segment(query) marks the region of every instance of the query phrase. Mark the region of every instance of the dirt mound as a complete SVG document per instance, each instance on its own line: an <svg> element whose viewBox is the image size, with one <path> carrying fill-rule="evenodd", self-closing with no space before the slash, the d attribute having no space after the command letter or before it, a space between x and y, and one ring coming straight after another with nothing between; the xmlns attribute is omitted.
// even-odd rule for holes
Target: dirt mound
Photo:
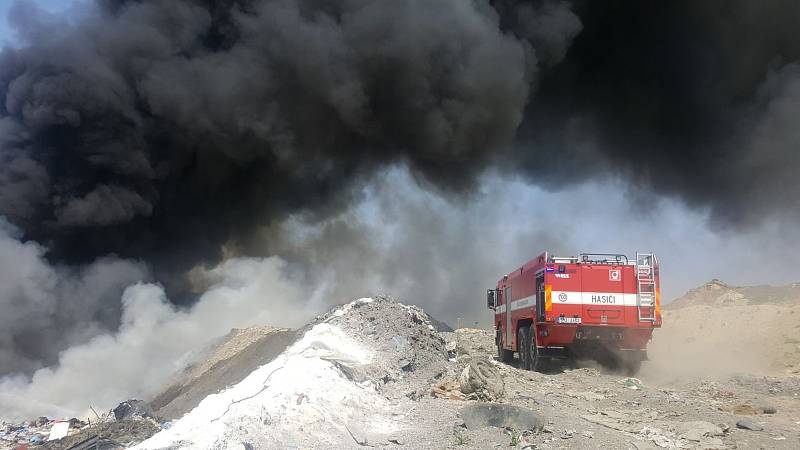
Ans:
<svg viewBox="0 0 800 450"><path fill-rule="evenodd" d="M769 375L780 374L800 374L800 305L754 305L746 304L737 306L689 306L674 310L663 311L663 327L656 331L648 350L650 361L644 365L644 373L664 377L677 377L689 375L704 376L728 376L739 372Z"/></svg>
<svg viewBox="0 0 800 450"><path fill-rule="evenodd" d="M715 279L703 285L689 291L683 296L665 305L664 310L674 310L694 306L729 306L762 305L768 304L790 306L800 302L800 282L783 286L731 286L717 279Z"/></svg>
<svg viewBox="0 0 800 450"><path fill-rule="evenodd" d="M726 377L736 373L750 373L768 375L800 374L800 307L800 285L735 287L714 279L664 307L662 328L656 331L648 350L650 361L644 365L644 374L652 377L663 378L690 376Z"/></svg>
<svg viewBox="0 0 800 450"><path fill-rule="evenodd" d="M207 350L198 363L188 367L166 388L149 402L156 416L166 420L172 420L180 417L195 407L207 396L239 382L258 367L269 362L282 352L296 337L296 333L287 329L263 326L243 329L234 329L212 348Z"/></svg>

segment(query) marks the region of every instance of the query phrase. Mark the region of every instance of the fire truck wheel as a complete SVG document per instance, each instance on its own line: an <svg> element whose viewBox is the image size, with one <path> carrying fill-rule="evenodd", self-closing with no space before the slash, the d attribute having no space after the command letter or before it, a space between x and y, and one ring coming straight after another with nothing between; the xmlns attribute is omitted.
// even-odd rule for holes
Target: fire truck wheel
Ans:
<svg viewBox="0 0 800 450"><path fill-rule="evenodd" d="M496 344L497 348L498 360L502 362L510 362L513 358L513 351L504 349L503 346L502 336L502 332L498 327L496 338Z"/></svg>
<svg viewBox="0 0 800 450"><path fill-rule="evenodd" d="M532 326L528 327L525 327L526 333L526 339L525 348L527 355L527 369L534 371L541 370L543 366L542 359L539 355L534 336L535 331Z"/></svg>
<svg viewBox="0 0 800 450"><path fill-rule="evenodd" d="M518 346L520 357L520 368L527 370L537 370L541 364L541 358L539 358L535 343L532 338L532 331L531 327L523 327L519 329L518 338Z"/></svg>
<svg viewBox="0 0 800 450"><path fill-rule="evenodd" d="M519 357L519 367L524 370L528 370L528 360L529 352L527 351L528 345L528 327L521 327L518 331L517 345Z"/></svg>

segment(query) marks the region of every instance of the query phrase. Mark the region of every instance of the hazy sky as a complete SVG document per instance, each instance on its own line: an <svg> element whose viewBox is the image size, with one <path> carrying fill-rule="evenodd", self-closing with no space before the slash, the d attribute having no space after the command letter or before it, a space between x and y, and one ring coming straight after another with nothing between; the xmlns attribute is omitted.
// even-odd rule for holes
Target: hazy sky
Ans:
<svg viewBox="0 0 800 450"><path fill-rule="evenodd" d="M13 25L9 22L8 13L11 5L20 0L0 0L0 43L7 45L16 43L16 37ZM25 2L35 3L42 9L53 14L57 14L62 13L68 10L76 4L80 3L80 0L21 0Z"/></svg>

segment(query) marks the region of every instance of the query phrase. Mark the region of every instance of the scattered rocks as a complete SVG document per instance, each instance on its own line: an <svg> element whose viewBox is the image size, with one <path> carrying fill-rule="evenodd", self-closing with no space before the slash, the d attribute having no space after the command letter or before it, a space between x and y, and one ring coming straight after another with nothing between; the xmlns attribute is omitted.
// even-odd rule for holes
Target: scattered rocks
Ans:
<svg viewBox="0 0 800 450"><path fill-rule="evenodd" d="M648 426L644 426L638 433L637 437L642 440L652 442L655 446L665 448L677 448L678 444L675 439L668 436L666 432L658 428ZM638 446L637 446L637 448L643 448Z"/></svg>
<svg viewBox="0 0 800 450"><path fill-rule="evenodd" d="M488 426L502 428L508 428L520 431L528 430L537 431L542 429L543 424L541 419L532 410L525 408L504 404L489 403L484 404L474 404L461 409L460 414L465 424L468 429L477 429Z"/></svg>
<svg viewBox="0 0 800 450"><path fill-rule="evenodd" d="M722 429L718 426L709 422L703 421L692 421L690 422L683 422L677 427L679 431L679 438L697 442L704 440L704 438L711 437L722 436L724 433Z"/></svg>
<svg viewBox="0 0 800 450"><path fill-rule="evenodd" d="M760 412L764 414L776 414L777 412L777 408L773 406L763 406L759 408Z"/></svg>
<svg viewBox="0 0 800 450"><path fill-rule="evenodd" d="M743 419L736 422L737 428L744 429L752 431L763 431L763 427L750 420L746 419Z"/></svg>

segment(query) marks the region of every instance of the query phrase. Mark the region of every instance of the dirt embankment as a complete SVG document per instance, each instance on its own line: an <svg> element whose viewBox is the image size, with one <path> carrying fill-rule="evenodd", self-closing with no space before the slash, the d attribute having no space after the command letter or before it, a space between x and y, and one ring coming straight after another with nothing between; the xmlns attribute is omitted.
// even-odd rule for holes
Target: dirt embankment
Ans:
<svg viewBox="0 0 800 450"><path fill-rule="evenodd" d="M296 338L296 332L288 329L263 326L244 329L234 329L200 358L198 363L187 368L174 381L149 402L155 414L165 420L177 419L198 405L202 399L239 382L261 365L268 363L285 350Z"/></svg>
<svg viewBox="0 0 800 450"><path fill-rule="evenodd" d="M766 375L800 375L800 289L795 285L779 287L731 287L717 280L713 280L667 305L664 310L664 326L655 332L649 351L651 362L644 373L649 376L678 377L690 375L703 376L728 376L738 373Z"/></svg>

